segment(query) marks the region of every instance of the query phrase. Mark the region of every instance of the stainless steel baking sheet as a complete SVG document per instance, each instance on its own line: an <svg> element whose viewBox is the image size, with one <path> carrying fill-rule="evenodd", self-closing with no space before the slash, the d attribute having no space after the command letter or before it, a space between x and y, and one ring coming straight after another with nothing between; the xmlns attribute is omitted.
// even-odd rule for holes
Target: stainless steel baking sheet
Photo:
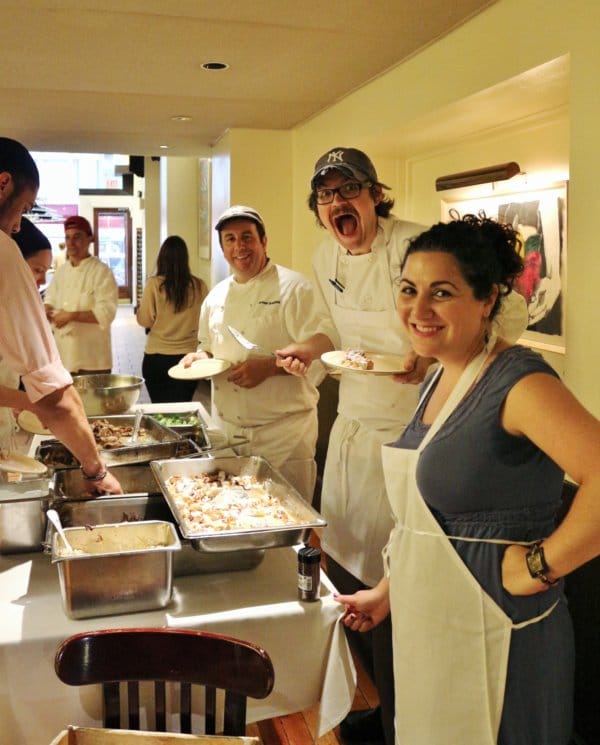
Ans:
<svg viewBox="0 0 600 745"><path fill-rule="evenodd" d="M191 540L199 550L210 551L221 551L259 549L293 545L307 541L312 529L324 527L327 523L318 512L302 498L300 494L265 459L258 456L232 456L230 457L152 461L150 465L164 496L172 511L184 538ZM169 477L175 475L197 475L203 473L209 473L220 470L234 475L247 474L267 483L269 490L281 500L285 508L297 518L297 523L291 525L242 530L205 532L199 533L190 531L177 506L170 492L166 482Z"/></svg>
<svg viewBox="0 0 600 745"><path fill-rule="evenodd" d="M141 463L148 463L154 459L174 458L200 456L202 452L196 443L186 438L171 440L150 445L142 445L101 451L104 462L110 468L121 465ZM59 470L77 468L79 463L65 446L57 440L43 440L36 450L35 457L47 466L53 472Z"/></svg>

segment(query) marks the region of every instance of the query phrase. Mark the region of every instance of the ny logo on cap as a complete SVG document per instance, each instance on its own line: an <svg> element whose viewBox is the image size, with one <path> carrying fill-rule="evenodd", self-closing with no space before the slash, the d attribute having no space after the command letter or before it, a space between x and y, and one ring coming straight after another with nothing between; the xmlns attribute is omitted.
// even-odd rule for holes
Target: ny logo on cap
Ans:
<svg viewBox="0 0 600 745"><path fill-rule="evenodd" d="M337 151L333 151L328 154L328 163L337 162L343 163L344 162L343 158L344 152L343 150L339 150Z"/></svg>

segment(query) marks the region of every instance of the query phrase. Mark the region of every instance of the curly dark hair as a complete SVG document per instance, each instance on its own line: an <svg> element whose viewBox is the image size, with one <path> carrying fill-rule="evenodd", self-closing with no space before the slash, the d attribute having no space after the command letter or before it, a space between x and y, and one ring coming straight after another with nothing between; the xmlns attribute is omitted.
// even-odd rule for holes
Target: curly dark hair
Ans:
<svg viewBox="0 0 600 745"><path fill-rule="evenodd" d="M385 218L389 216L394 205L395 201L392 197L385 196L383 193L384 185L380 183L376 183L369 186L369 192L374 200L379 196L383 197L375 206L375 211L378 216ZM318 207L316 199L316 189L319 185L318 182L315 189L311 190L307 200L308 207L315 215L317 224L321 227L325 227L319 217L318 211Z"/></svg>
<svg viewBox="0 0 600 745"><path fill-rule="evenodd" d="M190 293L196 291L197 283L190 270L188 250L185 241L179 236L173 235L166 238L161 245L157 259L156 274L164 278L160 286L165 292L168 302L174 306L175 312L179 312L186 307Z"/></svg>
<svg viewBox="0 0 600 745"><path fill-rule="evenodd" d="M498 312L503 297L511 293L515 281L523 270L523 261L519 252L522 242L518 234L511 225L500 223L488 217L482 211L478 215L466 214L461 218L456 211L451 211L452 220L447 223L437 223L429 229L410 240L401 266L402 270L407 259L411 254L418 252L443 252L452 255L458 264L464 278L471 288L476 299L481 300L488 298L496 285L499 289L498 297L491 313L492 318Z"/></svg>

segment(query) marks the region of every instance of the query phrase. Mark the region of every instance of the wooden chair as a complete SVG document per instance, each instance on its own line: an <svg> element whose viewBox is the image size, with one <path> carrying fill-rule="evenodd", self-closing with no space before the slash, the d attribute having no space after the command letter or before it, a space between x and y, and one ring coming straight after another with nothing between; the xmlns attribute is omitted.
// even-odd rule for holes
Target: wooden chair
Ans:
<svg viewBox="0 0 600 745"><path fill-rule="evenodd" d="M61 643L55 656L55 671L60 680L69 685L103 684L103 726L107 728L140 730L140 681L154 681L155 731L166 731L166 707L165 682L180 683L179 719L181 732L191 734L191 684L205 687L205 734L217 734L217 689L225 690L223 734L235 736L245 735L247 697L262 699L269 695L274 686L274 670L268 653L252 643L221 635L199 631L159 628L134 628L93 631L77 634ZM128 725L121 726L121 699L120 684L127 681Z"/></svg>

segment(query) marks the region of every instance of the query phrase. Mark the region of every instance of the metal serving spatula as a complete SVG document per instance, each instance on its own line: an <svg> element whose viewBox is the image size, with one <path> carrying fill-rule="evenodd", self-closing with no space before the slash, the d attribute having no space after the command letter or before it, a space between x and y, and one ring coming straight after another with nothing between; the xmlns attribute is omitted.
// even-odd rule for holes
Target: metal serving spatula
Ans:
<svg viewBox="0 0 600 745"><path fill-rule="evenodd" d="M268 356L277 357L274 353L261 346L254 343L249 340L235 328L227 324L227 328L234 338L241 346L250 351L258 351Z"/></svg>

